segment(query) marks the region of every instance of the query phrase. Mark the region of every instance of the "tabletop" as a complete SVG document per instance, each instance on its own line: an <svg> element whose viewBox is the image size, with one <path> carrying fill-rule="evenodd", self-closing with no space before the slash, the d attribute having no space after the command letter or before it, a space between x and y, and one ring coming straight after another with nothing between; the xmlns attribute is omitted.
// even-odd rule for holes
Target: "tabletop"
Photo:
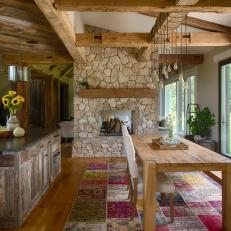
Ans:
<svg viewBox="0 0 231 231"><path fill-rule="evenodd" d="M198 166L201 170L223 170L226 164L231 163L231 159L223 156L211 150L205 148L197 144L183 138L179 138L181 142L185 143L188 147L188 150L156 150L152 143L152 139L157 138L157 136L132 135L133 144L138 155L142 161L152 161L156 164L159 169L164 168L165 171L170 170L176 170L176 168L180 168L177 170L184 170L185 167L188 170L196 170Z"/></svg>

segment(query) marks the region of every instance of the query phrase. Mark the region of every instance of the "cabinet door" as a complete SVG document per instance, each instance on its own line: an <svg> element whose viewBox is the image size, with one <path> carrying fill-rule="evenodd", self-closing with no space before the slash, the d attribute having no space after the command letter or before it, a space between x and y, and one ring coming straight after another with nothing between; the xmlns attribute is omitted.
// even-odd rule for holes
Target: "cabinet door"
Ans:
<svg viewBox="0 0 231 231"><path fill-rule="evenodd" d="M1 228L14 227L18 226L20 222L19 205L19 196L20 196L18 192L19 185L18 179L19 179L18 175L19 173L14 168L10 167L8 168L0 168L0 226Z"/></svg>
<svg viewBox="0 0 231 231"><path fill-rule="evenodd" d="M43 184L43 146L40 146L38 151L32 157L32 167L31 184L31 196L32 200L41 192Z"/></svg>
<svg viewBox="0 0 231 231"><path fill-rule="evenodd" d="M49 150L49 146L46 146L48 147L44 150L43 155L43 171L44 175L43 182L44 187L47 187L49 185L50 179L50 159Z"/></svg>
<svg viewBox="0 0 231 231"><path fill-rule="evenodd" d="M53 154L53 161L52 159L53 163L53 167L52 171L53 175L52 174L53 179L58 176L61 171L61 153L59 150L54 153Z"/></svg>
<svg viewBox="0 0 231 231"><path fill-rule="evenodd" d="M25 162L20 166L21 182L20 180L21 188L21 204L22 218L26 216L30 209L31 203L31 182L32 164L32 160L29 160Z"/></svg>

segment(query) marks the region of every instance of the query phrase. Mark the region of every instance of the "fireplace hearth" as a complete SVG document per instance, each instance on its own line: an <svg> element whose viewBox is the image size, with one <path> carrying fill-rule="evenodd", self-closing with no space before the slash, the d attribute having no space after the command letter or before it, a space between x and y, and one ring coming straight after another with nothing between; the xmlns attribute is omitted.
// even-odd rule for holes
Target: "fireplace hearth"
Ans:
<svg viewBox="0 0 231 231"><path fill-rule="evenodd" d="M131 134L132 132L132 111L126 110L116 110L112 111L101 111L100 114L100 136L122 136L122 132L121 125L124 124L126 125L129 133Z"/></svg>

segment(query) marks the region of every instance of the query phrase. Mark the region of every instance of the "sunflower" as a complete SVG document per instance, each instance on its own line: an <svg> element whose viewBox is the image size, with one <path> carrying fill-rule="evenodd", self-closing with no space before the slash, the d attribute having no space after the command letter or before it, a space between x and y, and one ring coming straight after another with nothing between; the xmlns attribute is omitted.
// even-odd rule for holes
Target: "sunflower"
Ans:
<svg viewBox="0 0 231 231"><path fill-rule="evenodd" d="M17 94L16 93L15 91L10 91L8 92L9 96L13 96Z"/></svg>
<svg viewBox="0 0 231 231"><path fill-rule="evenodd" d="M2 102L5 108L6 107L9 105L9 99L3 97L2 100Z"/></svg>
<svg viewBox="0 0 231 231"><path fill-rule="evenodd" d="M19 104L20 102L16 96L15 98L13 98L11 102L13 106L14 105L15 106Z"/></svg>
<svg viewBox="0 0 231 231"><path fill-rule="evenodd" d="M20 103L23 103L24 102L24 98L23 97L18 95L16 98L17 98Z"/></svg>

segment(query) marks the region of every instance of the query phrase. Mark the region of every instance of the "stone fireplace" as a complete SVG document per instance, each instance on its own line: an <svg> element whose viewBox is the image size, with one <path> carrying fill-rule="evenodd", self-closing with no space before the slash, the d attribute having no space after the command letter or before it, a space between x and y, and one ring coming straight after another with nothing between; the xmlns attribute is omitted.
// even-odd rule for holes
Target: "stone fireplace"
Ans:
<svg viewBox="0 0 231 231"><path fill-rule="evenodd" d="M120 112L123 113L126 111L130 113L132 129L132 133L137 134L154 134L158 127L158 109L159 101L158 94L154 97L150 98L134 97L98 98L80 97L79 93L81 81L87 81L92 88L114 88L118 89L131 88L150 88L154 90L154 84L151 72L151 61L141 62L137 61L132 49L120 48L107 48L103 49L91 48L86 48L87 64L75 64L74 69L74 85L75 89L74 106L74 126L75 136L73 144L73 157L117 157L125 155L123 145L122 136L114 135L101 135L102 123L102 113Z"/></svg>

